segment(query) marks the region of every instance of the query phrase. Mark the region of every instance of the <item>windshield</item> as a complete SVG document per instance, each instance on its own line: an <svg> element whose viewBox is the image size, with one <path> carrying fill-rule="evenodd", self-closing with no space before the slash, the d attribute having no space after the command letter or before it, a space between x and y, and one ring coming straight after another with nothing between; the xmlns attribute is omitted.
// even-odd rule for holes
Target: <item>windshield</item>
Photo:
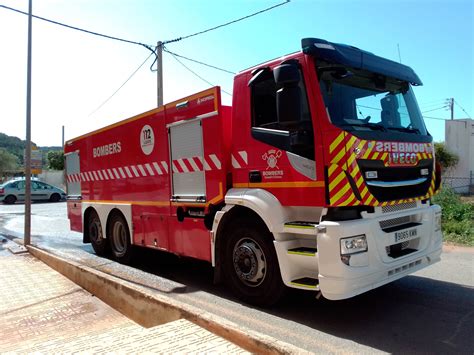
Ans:
<svg viewBox="0 0 474 355"><path fill-rule="evenodd" d="M410 85L405 82L376 75L363 71L351 71L347 68L341 67L329 67L318 70L321 90L330 121L335 125L354 134L365 131L375 131L394 132L415 135L428 135L427 131Z"/></svg>

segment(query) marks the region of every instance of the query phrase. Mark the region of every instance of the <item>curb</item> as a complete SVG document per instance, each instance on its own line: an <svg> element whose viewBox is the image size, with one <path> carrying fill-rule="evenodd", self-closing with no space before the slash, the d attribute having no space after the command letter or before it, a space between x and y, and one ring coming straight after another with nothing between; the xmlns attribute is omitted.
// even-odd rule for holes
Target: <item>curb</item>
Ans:
<svg viewBox="0 0 474 355"><path fill-rule="evenodd" d="M231 342L248 351L260 354L293 354L308 353L305 350L263 334L253 331L222 318L165 296L158 294L152 293L144 287L138 286L130 282L66 259L62 258L35 246L27 246L28 251L34 256L66 277L103 301L110 306L144 327L151 327L183 318Z"/></svg>

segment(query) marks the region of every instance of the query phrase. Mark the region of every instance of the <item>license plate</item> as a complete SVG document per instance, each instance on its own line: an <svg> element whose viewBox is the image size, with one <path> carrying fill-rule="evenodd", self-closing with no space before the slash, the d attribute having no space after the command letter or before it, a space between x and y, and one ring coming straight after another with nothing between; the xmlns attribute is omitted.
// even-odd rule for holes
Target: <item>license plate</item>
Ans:
<svg viewBox="0 0 474 355"><path fill-rule="evenodd" d="M394 239L395 243L397 243L412 239L416 237L418 233L417 230L417 228L413 228L407 230L395 232L394 235Z"/></svg>

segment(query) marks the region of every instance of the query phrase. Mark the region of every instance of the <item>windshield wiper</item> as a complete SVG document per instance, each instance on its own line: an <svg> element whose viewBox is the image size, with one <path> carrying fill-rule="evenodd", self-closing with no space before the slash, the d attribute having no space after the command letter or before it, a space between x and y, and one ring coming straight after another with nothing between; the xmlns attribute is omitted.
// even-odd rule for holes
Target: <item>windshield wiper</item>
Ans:
<svg viewBox="0 0 474 355"><path fill-rule="evenodd" d="M373 130L386 131L386 129L383 125L375 123L367 122L368 123L364 123L360 122L362 123L350 123L340 124L340 126L351 127L355 126L362 127L367 127Z"/></svg>
<svg viewBox="0 0 474 355"><path fill-rule="evenodd" d="M416 128L402 127L388 127L388 129L392 130L396 130L398 131L410 133L421 134L420 130Z"/></svg>

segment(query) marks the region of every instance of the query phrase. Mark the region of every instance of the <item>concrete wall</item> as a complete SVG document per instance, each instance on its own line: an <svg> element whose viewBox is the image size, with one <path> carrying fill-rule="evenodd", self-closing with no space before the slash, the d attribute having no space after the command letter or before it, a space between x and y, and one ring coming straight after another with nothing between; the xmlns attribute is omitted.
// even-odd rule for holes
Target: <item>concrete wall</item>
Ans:
<svg viewBox="0 0 474 355"><path fill-rule="evenodd" d="M40 180L65 190L64 172L62 169L61 171L55 170L43 170L42 174L37 175Z"/></svg>
<svg viewBox="0 0 474 355"><path fill-rule="evenodd" d="M474 172L474 120L470 119L459 119L455 120L449 120L445 122L445 142L446 146L451 152L456 153L459 157L459 161L456 167L450 170L448 174L449 176L462 179L469 179L471 175L471 172ZM467 193L469 190L469 184L468 186L462 187L456 191L463 193Z"/></svg>

